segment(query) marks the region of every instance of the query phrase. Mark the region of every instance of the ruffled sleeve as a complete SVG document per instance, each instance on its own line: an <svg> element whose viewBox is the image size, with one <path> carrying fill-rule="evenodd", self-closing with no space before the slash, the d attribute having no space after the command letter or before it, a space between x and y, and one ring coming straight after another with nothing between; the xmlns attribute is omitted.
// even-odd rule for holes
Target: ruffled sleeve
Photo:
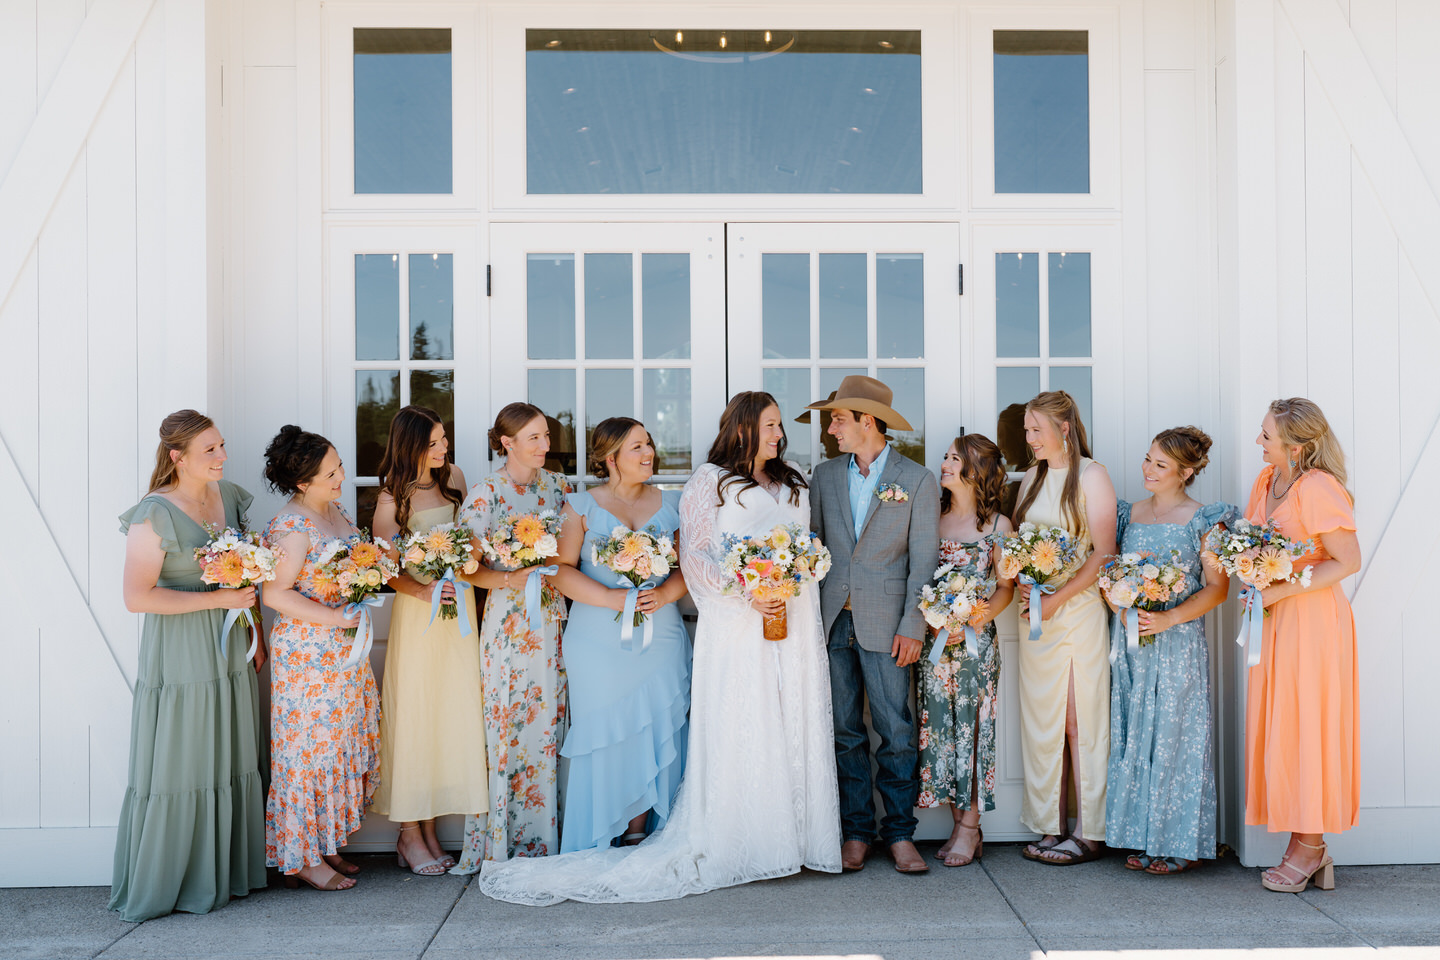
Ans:
<svg viewBox="0 0 1440 960"><path fill-rule="evenodd" d="M1116 513L1117 517L1116 537L1117 549L1123 551L1125 533L1131 518L1132 506L1131 502L1117 497Z"/></svg>
<svg viewBox="0 0 1440 960"><path fill-rule="evenodd" d="M1317 537L1322 534L1341 529L1356 531L1352 502L1343 485L1329 473L1317 470L1307 474L1303 482L1297 484L1294 492L1296 513L1306 537Z"/></svg>
<svg viewBox="0 0 1440 960"><path fill-rule="evenodd" d="M715 526L719 508L717 489L719 467L706 463L698 469L684 487L680 504L680 562L687 586L698 602L728 600L744 604L744 599L737 595L728 595L724 592L732 580L720 566L722 534Z"/></svg>
<svg viewBox="0 0 1440 960"><path fill-rule="evenodd" d="M150 495L119 516L121 532L127 534L132 525L149 522L152 529L160 538L162 549L168 553L178 553L180 549L173 518L168 504L160 496Z"/></svg>
<svg viewBox="0 0 1440 960"><path fill-rule="evenodd" d="M228 499L233 502L238 523L238 529L243 530L248 529L248 511L254 499L252 494L242 487L229 481L221 480L220 483L222 494L228 495Z"/></svg>

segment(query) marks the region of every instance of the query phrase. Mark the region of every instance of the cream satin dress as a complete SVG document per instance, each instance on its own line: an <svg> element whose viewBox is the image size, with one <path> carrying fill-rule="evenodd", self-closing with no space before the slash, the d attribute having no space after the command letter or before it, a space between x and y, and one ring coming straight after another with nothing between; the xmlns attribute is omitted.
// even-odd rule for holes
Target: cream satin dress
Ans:
<svg viewBox="0 0 1440 960"><path fill-rule="evenodd" d="M1106 788L1109 742L1110 677L1108 611L1095 584L1070 599L1044 626L1040 639L1029 641L1023 616L1019 646L1019 684L1025 788L1021 822L1036 833L1059 836L1063 831L1059 818L1069 677L1073 668L1079 741L1080 808L1083 838L1095 842L1105 840ZM1064 527L1074 536L1080 548L1071 570L1078 569L1095 549L1085 516L1085 497L1081 490L1079 527L1067 521L1061 506L1061 497L1068 470L1051 468L1024 519L1032 523ZM1084 471L1093 461L1082 457L1078 469Z"/></svg>

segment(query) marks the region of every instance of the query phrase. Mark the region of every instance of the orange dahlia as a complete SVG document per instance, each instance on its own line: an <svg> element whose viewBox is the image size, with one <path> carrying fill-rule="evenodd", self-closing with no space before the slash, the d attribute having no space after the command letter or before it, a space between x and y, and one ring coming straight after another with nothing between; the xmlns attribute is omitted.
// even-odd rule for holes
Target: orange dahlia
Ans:
<svg viewBox="0 0 1440 960"><path fill-rule="evenodd" d="M362 542L356 544L351 548L350 557L354 564L359 567L372 567L380 560L380 552L378 547L372 543Z"/></svg>
<svg viewBox="0 0 1440 960"><path fill-rule="evenodd" d="M539 518L533 515L525 515L516 519L513 528L514 538L527 547L533 547L544 534L544 527Z"/></svg>

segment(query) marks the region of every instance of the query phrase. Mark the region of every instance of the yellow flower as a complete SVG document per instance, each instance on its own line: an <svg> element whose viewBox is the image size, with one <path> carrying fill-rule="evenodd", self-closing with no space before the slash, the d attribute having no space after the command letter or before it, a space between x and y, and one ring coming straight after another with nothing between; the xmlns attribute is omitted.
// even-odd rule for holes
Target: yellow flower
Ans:
<svg viewBox="0 0 1440 960"><path fill-rule="evenodd" d="M1289 554L1275 547L1270 547L1263 550L1256 561L1256 570L1261 576L1273 581L1280 581L1289 578L1293 573L1293 562Z"/></svg>
<svg viewBox="0 0 1440 960"><path fill-rule="evenodd" d="M361 542L354 545L351 549L350 558L357 567L371 567L378 563L380 556L380 550L372 543Z"/></svg>
<svg viewBox="0 0 1440 960"><path fill-rule="evenodd" d="M427 553L440 554L447 552L450 547L450 538L447 532L442 530L432 530L427 536L424 542L424 548Z"/></svg>
<svg viewBox="0 0 1440 960"><path fill-rule="evenodd" d="M1031 552L1031 565L1039 572L1047 575L1055 573L1059 568L1059 554L1054 542L1041 540L1034 545Z"/></svg>
<svg viewBox="0 0 1440 960"><path fill-rule="evenodd" d="M527 547L533 547L544 534L544 527L539 518L533 515L524 515L516 519L513 528L514 538Z"/></svg>

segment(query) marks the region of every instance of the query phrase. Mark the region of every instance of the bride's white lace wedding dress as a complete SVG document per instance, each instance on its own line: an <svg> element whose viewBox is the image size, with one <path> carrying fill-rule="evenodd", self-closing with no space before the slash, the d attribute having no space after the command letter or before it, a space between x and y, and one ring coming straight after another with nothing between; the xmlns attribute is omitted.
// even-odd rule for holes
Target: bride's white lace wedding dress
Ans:
<svg viewBox="0 0 1440 960"><path fill-rule="evenodd" d="M688 759L683 782L667 826L637 847L599 849L556 856L485 863L478 885L486 895L513 903L547 905L568 899L591 902L644 902L676 898L727 886L792 874L804 868L839 873L841 840L828 666L816 587L808 587L788 605L788 637L780 642L763 639L761 618L742 597L721 592L728 581L719 564L723 534L762 535L781 522L809 526L808 497L793 506L784 487L778 501L760 487L727 491L724 505L716 508L720 468L706 463L688 481L681 500L681 565L699 613L695 642Z"/></svg>

